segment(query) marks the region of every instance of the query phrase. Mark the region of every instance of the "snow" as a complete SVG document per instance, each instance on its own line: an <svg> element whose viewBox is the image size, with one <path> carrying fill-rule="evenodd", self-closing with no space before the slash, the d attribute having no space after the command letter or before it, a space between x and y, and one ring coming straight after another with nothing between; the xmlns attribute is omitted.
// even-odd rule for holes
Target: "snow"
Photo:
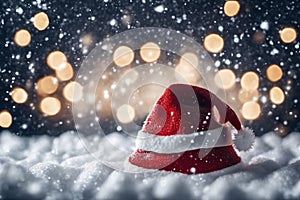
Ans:
<svg viewBox="0 0 300 200"><path fill-rule="evenodd" d="M4 130L0 135L0 198L7 199L21 198L26 199L202 199L206 200L247 199L300 199L300 134L296 132L289 134L286 138L281 138L272 133L267 133L261 137L256 138L255 147L249 151L240 153L243 162L223 170L205 174L191 175L151 170L141 173L130 173L113 169L103 164L86 150L76 132L67 132L57 137L43 136L20 137ZM96 134L92 141L98 141L98 153L105 153L107 159L113 162L122 163L122 157L117 150L111 148L107 141L112 142L114 146L123 145L125 149L133 149L134 138L128 138L116 132L107 136L107 140L101 140ZM136 167L126 163L127 169Z"/></svg>

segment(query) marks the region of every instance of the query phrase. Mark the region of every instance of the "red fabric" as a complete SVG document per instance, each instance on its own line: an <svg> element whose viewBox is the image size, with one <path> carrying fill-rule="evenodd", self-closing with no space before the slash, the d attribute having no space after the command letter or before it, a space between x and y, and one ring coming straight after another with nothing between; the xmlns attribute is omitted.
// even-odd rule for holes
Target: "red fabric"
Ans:
<svg viewBox="0 0 300 200"><path fill-rule="evenodd" d="M205 131L211 129L215 129L221 126L225 123L229 121L237 130L241 130L241 124L238 118L232 109L226 104L213 94L207 90L199 87L182 84L175 84L167 88L164 93L156 103L152 111L148 117L142 131L152 134L155 134L161 136L167 136L179 134L188 134L201 131ZM212 151L205 149L188 151L181 154L161 154L153 152L147 152L142 150L138 150L128 159L131 163L141 167L147 168L160 169L179 172L187 174L191 174L190 170L193 166L196 170L196 173L203 173L215 171L235 164L240 162L240 158L236 153L232 146L209 149ZM218 120L213 118L212 109L214 105L218 110L220 115ZM203 152L207 152L206 158L199 158L199 153L203 154Z"/></svg>
<svg viewBox="0 0 300 200"><path fill-rule="evenodd" d="M229 121L237 130L241 130L241 124L235 112L226 104L213 94L207 90L199 87L182 84L174 84L168 88L156 103L144 126L144 131L153 134L161 135L163 136L179 134L187 134L198 131L203 131L220 127L220 124L223 124ZM218 109L220 116L219 121L216 121L212 116L207 114L212 112L213 105Z"/></svg>
<svg viewBox="0 0 300 200"><path fill-rule="evenodd" d="M144 168L153 169L157 169L169 171L178 172L186 174L191 174L206 173L211 172L225 168L236 164L240 162L241 158L237 154L232 146L228 146L226 147L219 147L211 149L207 149L195 150L188 151L181 154L178 153L174 154L161 154L153 152L149 152L141 150L137 150L135 153L130 156L129 161L133 164ZM195 167L195 171L190 170Z"/></svg>

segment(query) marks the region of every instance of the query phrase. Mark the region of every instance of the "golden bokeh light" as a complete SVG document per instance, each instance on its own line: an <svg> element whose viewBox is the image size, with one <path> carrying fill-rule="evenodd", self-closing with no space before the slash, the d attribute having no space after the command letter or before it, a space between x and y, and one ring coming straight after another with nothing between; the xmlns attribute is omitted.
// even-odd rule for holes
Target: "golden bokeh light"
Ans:
<svg viewBox="0 0 300 200"><path fill-rule="evenodd" d="M154 84L150 84L138 88L133 94L130 98L129 104L135 109L133 110L137 110L136 115L139 119L144 118L148 115L153 106L157 100L163 93L165 89L163 86Z"/></svg>
<svg viewBox="0 0 300 200"><path fill-rule="evenodd" d="M47 60L46 61L49 67L55 70L66 65L67 63L67 58L65 54L63 52L59 51L52 51L54 52L49 53L47 57Z"/></svg>
<svg viewBox="0 0 300 200"><path fill-rule="evenodd" d="M250 72L252 71L248 72L247 72L242 76L241 81L241 87L246 90L256 90L258 88L259 84L259 79L258 75L254 72Z"/></svg>
<svg viewBox="0 0 300 200"><path fill-rule="evenodd" d="M57 98L53 97L45 97L40 103L40 110L45 114L50 116L54 116L54 115L58 114L61 109L61 103Z"/></svg>
<svg viewBox="0 0 300 200"><path fill-rule="evenodd" d="M274 86L276 87L271 88L270 92L269 93L269 97L272 102L273 103L278 105L283 103L285 99L285 97L284 93L281 88Z"/></svg>
<svg viewBox="0 0 300 200"><path fill-rule="evenodd" d="M30 33L26 30L24 29L22 29L18 31L15 34L14 39L15 43L19 46L24 47L29 45L31 41L31 37Z"/></svg>
<svg viewBox="0 0 300 200"><path fill-rule="evenodd" d="M259 94L258 90L249 90L251 91L247 90L241 89L238 94L239 101L242 103L244 103L250 101L257 101L259 97L260 94Z"/></svg>
<svg viewBox="0 0 300 200"><path fill-rule="evenodd" d="M281 40L285 43L291 43L296 40L297 36L297 33L295 29L291 27L288 27L284 28L284 29L280 31L280 36Z"/></svg>
<svg viewBox="0 0 300 200"><path fill-rule="evenodd" d="M213 53L217 53L221 52L224 46L224 41L222 37L220 35L212 33L212 34L207 35L204 39L204 48L209 52Z"/></svg>
<svg viewBox="0 0 300 200"><path fill-rule="evenodd" d="M113 55L113 59L116 65L120 67L124 67L130 64L134 59L134 53L132 49L130 47L126 46L120 46L114 51Z"/></svg>
<svg viewBox="0 0 300 200"><path fill-rule="evenodd" d="M226 1L224 5L224 12L227 16L232 17L237 15L240 9L240 5L238 1L230 0L228 1Z"/></svg>
<svg viewBox="0 0 300 200"><path fill-rule="evenodd" d="M5 128L9 128L11 126L12 122L12 116L8 111L4 110L5 111L0 112L0 127Z"/></svg>
<svg viewBox="0 0 300 200"><path fill-rule="evenodd" d="M201 78L199 73L196 68L191 65L182 65L180 62L175 68L175 77L180 81L184 80L190 83L195 83L199 81L200 79Z"/></svg>
<svg viewBox="0 0 300 200"><path fill-rule="evenodd" d="M63 88L63 94L64 98L71 102L78 102L83 96L83 88L81 84L77 82L74 81L69 83Z"/></svg>
<svg viewBox="0 0 300 200"><path fill-rule="evenodd" d="M47 14L43 12L39 12L41 13L37 13L34 17L33 22L34 27L39 30L41 31L46 29L49 25L49 19Z"/></svg>
<svg viewBox="0 0 300 200"><path fill-rule="evenodd" d="M219 70L216 74L214 80L217 86L222 89L228 89L232 88L235 84L236 80L236 77L233 71L229 69L221 69L223 70Z"/></svg>
<svg viewBox="0 0 300 200"><path fill-rule="evenodd" d="M37 85L37 90L38 94L42 95L51 94L52 94L58 89L59 83L57 78L53 76L49 75L50 76L46 76L38 80Z"/></svg>
<svg viewBox="0 0 300 200"><path fill-rule="evenodd" d="M266 72L267 76L270 81L275 82L279 81L282 77L283 76L283 72L281 68L282 67L277 66L279 65L272 64L274 65L270 65L267 69Z"/></svg>
<svg viewBox="0 0 300 200"><path fill-rule="evenodd" d="M147 42L141 47L140 51L140 55L142 59L146 62L153 62L157 60L160 56L161 52L160 47L155 43L151 42Z"/></svg>
<svg viewBox="0 0 300 200"><path fill-rule="evenodd" d="M12 100L17 103L21 104L26 102L28 98L28 95L26 91L22 88L17 87L13 89L11 93Z"/></svg>
<svg viewBox="0 0 300 200"><path fill-rule="evenodd" d="M94 43L94 39L92 35L88 33L86 34L84 34L80 39L81 43L85 46L89 46L93 44Z"/></svg>
<svg viewBox="0 0 300 200"><path fill-rule="evenodd" d="M61 81L66 81L70 80L73 76L74 75L74 71L72 65L68 62L67 61L66 65L62 65L58 67L55 71L56 73L56 77Z"/></svg>
<svg viewBox="0 0 300 200"><path fill-rule="evenodd" d="M133 121L135 117L135 111L133 107L127 104L125 104L121 106L117 109L116 117L117 115L118 120L122 123L127 124L125 123L129 123Z"/></svg>
<svg viewBox="0 0 300 200"><path fill-rule="evenodd" d="M182 65L185 66L190 65L196 68L197 67L199 63L199 59L198 56L193 53L189 52L188 53L184 53L181 57L179 62L181 66Z"/></svg>
<svg viewBox="0 0 300 200"><path fill-rule="evenodd" d="M261 113L261 109L260 105L257 102L251 101L244 103L242 107L242 115L245 119L249 120L253 120L257 119L260 115Z"/></svg>

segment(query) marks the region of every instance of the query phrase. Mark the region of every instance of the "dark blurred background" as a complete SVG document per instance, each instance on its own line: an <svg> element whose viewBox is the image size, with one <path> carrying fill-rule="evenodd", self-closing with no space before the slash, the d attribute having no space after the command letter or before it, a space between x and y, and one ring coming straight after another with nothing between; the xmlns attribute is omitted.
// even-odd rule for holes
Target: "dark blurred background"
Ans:
<svg viewBox="0 0 300 200"><path fill-rule="evenodd" d="M94 47L96 43L109 36L131 29L139 27L162 27L177 30L193 38L202 45L205 36L211 33L216 33L223 37L225 43L223 51L217 54L211 54L219 69L228 68L233 70L239 79L245 71L255 71L260 77L260 84L259 88L260 96L259 102L262 110L260 117L252 121L245 120L245 123L251 125L258 136L271 130L283 136L294 131L299 131L300 125L298 117L300 109L298 100L300 96L299 68L300 64L299 35L293 43L286 44L281 41L279 32L285 27L293 27L299 34L300 26L299 22L300 10L300 5L298 1L263 1L259 0L239 1L241 7L237 16L233 17L226 16L223 11L224 1L151 1L147 0L139 1L80 0L76 1L57 0L41 1L17 1L9 0L0 2L0 111L6 110L12 114L13 121L8 130L18 135L29 135L42 134L57 135L67 130L74 129L74 125L72 119L71 104L63 100L61 93L62 87L59 87L57 92L53 95L62 101L62 109L56 116L47 116L41 113L38 105L42 97L38 95L35 89L35 85L38 80L46 75L54 74L53 70L47 67L46 58L49 53L55 50L60 50L65 54L76 72L87 55ZM268 82L265 71L270 64L278 64L283 69L283 78L276 83ZM268 99L269 91L272 86L279 86L285 92L285 100L282 104L274 106ZM42 11L49 16L50 24L46 30L40 31L34 27L31 20L33 16ZM30 32L32 39L29 45L21 48L14 43L14 34L21 29L25 29ZM25 104L18 104L13 101L10 94L14 87L25 88L29 96ZM117 127L111 119L106 119L102 126L108 131L115 131ZM63 87L67 83L62 82ZM260 98L267 97L267 100ZM0 131L5 129L0 127Z"/></svg>

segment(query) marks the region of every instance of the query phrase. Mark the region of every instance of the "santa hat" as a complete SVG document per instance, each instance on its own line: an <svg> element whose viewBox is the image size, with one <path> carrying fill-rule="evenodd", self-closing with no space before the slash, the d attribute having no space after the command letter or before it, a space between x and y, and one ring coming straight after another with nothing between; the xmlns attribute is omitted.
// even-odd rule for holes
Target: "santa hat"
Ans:
<svg viewBox="0 0 300 200"><path fill-rule="evenodd" d="M252 147L254 142L255 136L252 130L248 128L243 128L241 122L236 114L229 106L208 90L195 86L183 84L175 84L168 87L163 94L158 100L147 118L143 127L138 133L136 140L136 151L129 157L129 161L133 164L143 168L156 169L178 172L189 174L206 173L225 168L239 163L241 159L237 154L235 149L246 151ZM235 130L228 126L227 122L231 123ZM234 139L231 138L233 133Z"/></svg>

